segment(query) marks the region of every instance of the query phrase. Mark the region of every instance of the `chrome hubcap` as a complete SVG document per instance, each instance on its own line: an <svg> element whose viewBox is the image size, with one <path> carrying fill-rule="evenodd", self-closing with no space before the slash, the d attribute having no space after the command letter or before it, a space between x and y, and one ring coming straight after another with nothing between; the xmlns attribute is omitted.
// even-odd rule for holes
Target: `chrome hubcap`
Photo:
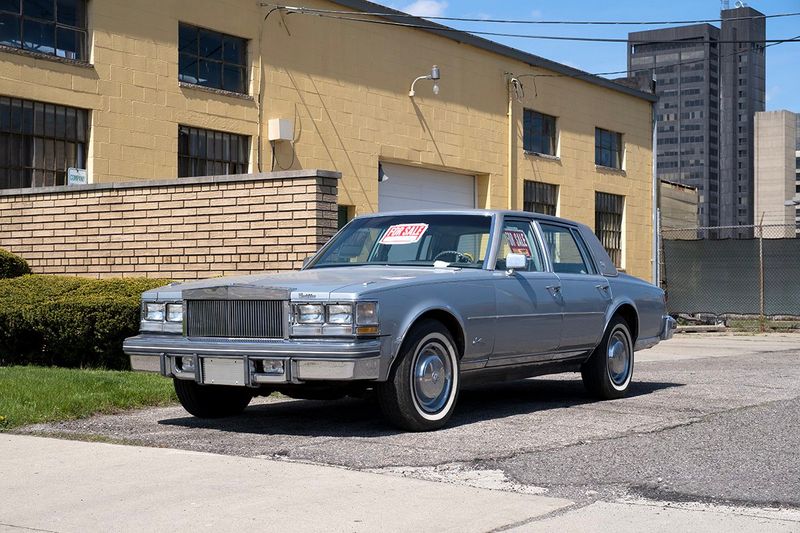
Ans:
<svg viewBox="0 0 800 533"><path fill-rule="evenodd" d="M607 351L607 367L609 376L614 384L620 386L624 385L628 378L630 371L631 356L627 338L623 331L617 330L611 336L608 342Z"/></svg>
<svg viewBox="0 0 800 533"><path fill-rule="evenodd" d="M427 413L434 413L442 409L447 402L452 388L452 380L453 374L452 365L446 348L438 343L431 342L425 345L419 351L414 364L414 385L413 390L420 408Z"/></svg>

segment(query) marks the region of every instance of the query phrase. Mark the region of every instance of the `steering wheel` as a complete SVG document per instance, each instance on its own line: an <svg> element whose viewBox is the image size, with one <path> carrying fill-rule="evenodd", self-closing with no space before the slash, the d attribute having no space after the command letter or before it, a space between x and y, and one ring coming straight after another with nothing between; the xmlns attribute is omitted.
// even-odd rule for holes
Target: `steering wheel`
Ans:
<svg viewBox="0 0 800 533"><path fill-rule="evenodd" d="M437 261L441 256L450 254L455 256L456 260L455 263L470 263L473 261L472 257L467 254L458 251L452 250L446 250L439 253L434 257L434 261Z"/></svg>

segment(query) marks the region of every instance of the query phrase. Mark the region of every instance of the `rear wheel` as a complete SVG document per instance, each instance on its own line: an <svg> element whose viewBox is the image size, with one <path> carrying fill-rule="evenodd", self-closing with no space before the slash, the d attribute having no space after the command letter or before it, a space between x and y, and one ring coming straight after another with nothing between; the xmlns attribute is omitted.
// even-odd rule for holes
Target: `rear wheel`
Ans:
<svg viewBox="0 0 800 533"><path fill-rule="evenodd" d="M394 368L387 382L380 384L377 390L381 409L389 421L402 429L413 431L428 431L440 428L446 424L453 412L459 392L459 358L455 343L447 329L441 323L431 320L426 320L415 326L403 346L399 355L400 360Z"/></svg>
<svg viewBox="0 0 800 533"><path fill-rule="evenodd" d="M626 321L620 316L614 316L610 322L601 342L589 359L583 366L581 370L584 385L591 394L600 399L614 399L624 397L629 387L632 377L634 361L633 341L630 332L630 328Z"/></svg>
<svg viewBox="0 0 800 533"><path fill-rule="evenodd" d="M238 415L248 406L254 394L248 389L240 387L213 385L204 386L188 380L173 379L176 393L181 404L187 412L199 418L218 418Z"/></svg>

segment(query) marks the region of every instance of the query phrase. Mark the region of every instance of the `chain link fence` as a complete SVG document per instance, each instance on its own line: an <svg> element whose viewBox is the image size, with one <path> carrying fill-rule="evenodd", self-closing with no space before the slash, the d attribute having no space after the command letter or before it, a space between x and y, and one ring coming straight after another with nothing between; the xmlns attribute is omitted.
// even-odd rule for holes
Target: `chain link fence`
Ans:
<svg viewBox="0 0 800 533"><path fill-rule="evenodd" d="M800 239L795 225L757 225L751 226L700 227L690 228L661 228L660 278L667 295L667 304L670 314L679 318L679 324L713 324L748 331L800 330Z"/></svg>

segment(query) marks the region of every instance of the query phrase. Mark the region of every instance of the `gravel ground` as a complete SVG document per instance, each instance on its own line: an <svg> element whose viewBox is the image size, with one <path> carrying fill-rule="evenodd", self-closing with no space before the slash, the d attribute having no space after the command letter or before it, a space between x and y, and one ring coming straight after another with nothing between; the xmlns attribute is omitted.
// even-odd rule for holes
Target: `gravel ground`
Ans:
<svg viewBox="0 0 800 533"><path fill-rule="evenodd" d="M241 417L211 421L194 419L178 407L160 408L24 428L21 432L55 434L81 438L101 438L137 444L336 465L351 468L508 490L562 496L584 503L626 497L642 497L666 501L693 501L742 505L800 508L800 348L766 353L637 363L630 397L602 403L591 402L574 374L464 390L452 422L443 430L425 434L399 433L384 422L375 403L363 399L322 402L269 398L255 401Z"/></svg>

